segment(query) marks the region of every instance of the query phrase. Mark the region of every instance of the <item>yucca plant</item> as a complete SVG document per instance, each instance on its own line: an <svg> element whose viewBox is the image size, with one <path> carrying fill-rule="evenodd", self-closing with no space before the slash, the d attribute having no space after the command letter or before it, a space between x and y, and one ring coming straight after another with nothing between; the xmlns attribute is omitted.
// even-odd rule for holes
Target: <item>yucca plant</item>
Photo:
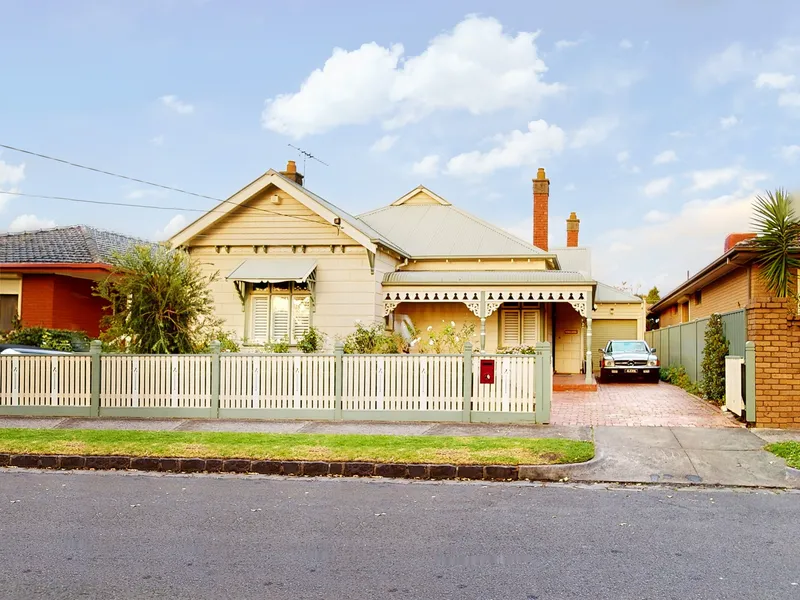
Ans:
<svg viewBox="0 0 800 600"><path fill-rule="evenodd" d="M796 283L797 270L800 266L800 260L797 256L797 250L800 245L800 221L795 214L792 197L786 190L779 188L773 192L768 190L766 197L757 196L754 203L754 214L752 223L758 236L756 240L757 256L756 264L760 266L761 277L771 295L783 298L797 296Z"/></svg>
<svg viewBox="0 0 800 600"><path fill-rule="evenodd" d="M183 251L142 245L114 255L112 262L113 267L109 276L97 284L95 294L109 302L108 313L103 319L103 340L115 347L132 353L173 354L193 353L201 349L207 337L219 328L220 320L214 316L213 301L210 287L218 275L205 275L200 264Z"/></svg>

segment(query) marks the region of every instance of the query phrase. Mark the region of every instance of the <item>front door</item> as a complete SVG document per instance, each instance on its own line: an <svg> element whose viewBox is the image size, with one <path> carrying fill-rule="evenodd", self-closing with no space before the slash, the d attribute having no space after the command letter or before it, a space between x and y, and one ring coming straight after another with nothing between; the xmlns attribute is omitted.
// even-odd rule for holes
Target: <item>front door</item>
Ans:
<svg viewBox="0 0 800 600"><path fill-rule="evenodd" d="M11 330L13 326L13 320L17 313L18 297L16 294L0 294L0 332L3 332Z"/></svg>
<svg viewBox="0 0 800 600"><path fill-rule="evenodd" d="M566 303L556 303L555 308L555 333L554 366L556 373L569 374L576 374L581 372L583 363L582 332L582 317L572 306Z"/></svg>

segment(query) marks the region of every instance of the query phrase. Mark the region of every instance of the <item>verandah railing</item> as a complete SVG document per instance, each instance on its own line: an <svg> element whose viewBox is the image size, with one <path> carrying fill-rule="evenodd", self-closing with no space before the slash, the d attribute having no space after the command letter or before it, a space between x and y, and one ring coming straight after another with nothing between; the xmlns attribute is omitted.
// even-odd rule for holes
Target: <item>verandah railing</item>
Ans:
<svg viewBox="0 0 800 600"><path fill-rule="evenodd" d="M93 343L90 353L58 356L0 356L0 414L169 417L394 420L505 422L549 422L552 381L550 344L540 344L533 355L475 355L468 345L463 354L439 355L345 355L339 343L333 354L221 354L217 344L209 354L189 355L133 355L100 353L99 343ZM480 381L480 359L494 361L494 383Z"/></svg>

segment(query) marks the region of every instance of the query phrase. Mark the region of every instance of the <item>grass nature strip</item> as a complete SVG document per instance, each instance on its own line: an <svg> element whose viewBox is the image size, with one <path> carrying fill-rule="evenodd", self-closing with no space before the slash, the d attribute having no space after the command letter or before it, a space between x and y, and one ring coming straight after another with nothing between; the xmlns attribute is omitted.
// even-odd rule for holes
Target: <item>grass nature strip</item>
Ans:
<svg viewBox="0 0 800 600"><path fill-rule="evenodd" d="M389 463L499 464L509 465L532 464L558 464L587 461L595 455L592 442L557 439L369 435L347 434L286 434L92 430L0 429L0 453L24 454L121 455L152 457L180 457L339 461L359 461Z"/></svg>
<svg viewBox="0 0 800 600"><path fill-rule="evenodd" d="M787 465L800 470L800 442L786 441L788 442L782 442L770 444L766 446L766 450L784 459Z"/></svg>

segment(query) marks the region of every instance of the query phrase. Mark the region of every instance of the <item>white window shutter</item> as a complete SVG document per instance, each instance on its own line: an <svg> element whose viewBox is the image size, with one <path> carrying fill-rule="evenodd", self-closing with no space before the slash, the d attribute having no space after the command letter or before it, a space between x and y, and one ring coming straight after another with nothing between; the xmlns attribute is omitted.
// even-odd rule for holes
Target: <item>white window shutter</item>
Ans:
<svg viewBox="0 0 800 600"><path fill-rule="evenodd" d="M289 296L272 296L271 326L270 339L273 342L289 341Z"/></svg>
<svg viewBox="0 0 800 600"><path fill-rule="evenodd" d="M513 310L501 311L502 322L501 327L501 347L512 347L520 345L520 312Z"/></svg>
<svg viewBox="0 0 800 600"><path fill-rule="evenodd" d="M539 310L522 310L522 345L533 346L539 341L539 326L538 322L539 318Z"/></svg>
<svg viewBox="0 0 800 600"><path fill-rule="evenodd" d="M269 318L269 298L265 296L263 297L253 297L251 302L252 316L252 322L253 338L257 340L265 340L268 338Z"/></svg>
<svg viewBox="0 0 800 600"><path fill-rule="evenodd" d="M293 299L292 314L292 342L297 343L309 329L310 325L310 296L300 297L295 296Z"/></svg>

